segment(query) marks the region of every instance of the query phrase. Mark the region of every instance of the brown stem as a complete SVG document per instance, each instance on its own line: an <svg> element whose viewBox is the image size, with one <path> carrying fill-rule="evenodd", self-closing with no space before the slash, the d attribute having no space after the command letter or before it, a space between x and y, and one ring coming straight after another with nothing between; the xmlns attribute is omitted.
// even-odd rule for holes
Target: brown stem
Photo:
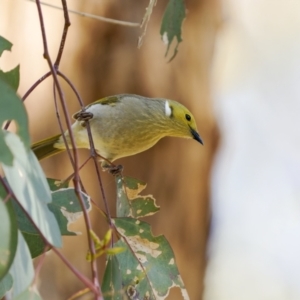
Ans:
<svg viewBox="0 0 300 300"><path fill-rule="evenodd" d="M62 0L62 3L64 15L64 20L65 20L63 32L59 49L56 60L54 64L54 68L57 70L58 70L61 59L63 52L66 39L68 31L68 29L70 26L71 25L69 17L67 5L66 0Z"/></svg>
<svg viewBox="0 0 300 300"><path fill-rule="evenodd" d="M83 275L75 268L73 266L63 255L62 253L57 250L59 249L53 248L52 249L59 258L67 265L69 269L71 269L74 274L93 292L96 295L100 296L100 298L96 298L103 300L103 296L99 295L99 289L95 287L95 286L88 278Z"/></svg>
<svg viewBox="0 0 300 300"><path fill-rule="evenodd" d="M74 162L74 187L82 208L88 232L91 228L89 217L86 211L84 206L84 202L81 193L79 172L78 155L74 137L73 133L71 129L71 122L69 117L65 99L57 75L56 70L52 63L49 53L47 43L43 17L40 1L36 0L37 7L41 30L44 50L44 57L46 60L51 71L55 86L58 92L64 115L66 122L67 128L69 132L70 139L73 152ZM99 285L97 265L95 259L91 263L92 274L93 280L94 285L92 290L94 291L95 295L95 299L99 300L103 300L102 292ZM88 235L89 246L91 253L95 253L95 249L93 241L91 239L89 233ZM64 10L66 15L67 12L65 4ZM62 41L61 45L65 44ZM69 269L71 265L68 265ZM74 267L72 270L74 273ZM64 260L65 264L67 262Z"/></svg>

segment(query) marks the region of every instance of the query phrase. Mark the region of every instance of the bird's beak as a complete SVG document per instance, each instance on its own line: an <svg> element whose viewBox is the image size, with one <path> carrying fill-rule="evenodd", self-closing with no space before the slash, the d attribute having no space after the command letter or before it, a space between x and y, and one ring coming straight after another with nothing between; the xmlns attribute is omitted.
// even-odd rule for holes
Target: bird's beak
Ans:
<svg viewBox="0 0 300 300"><path fill-rule="evenodd" d="M191 129L191 133L193 138L194 139L203 145L204 145L203 141L198 132L195 130L191 128L189 129Z"/></svg>

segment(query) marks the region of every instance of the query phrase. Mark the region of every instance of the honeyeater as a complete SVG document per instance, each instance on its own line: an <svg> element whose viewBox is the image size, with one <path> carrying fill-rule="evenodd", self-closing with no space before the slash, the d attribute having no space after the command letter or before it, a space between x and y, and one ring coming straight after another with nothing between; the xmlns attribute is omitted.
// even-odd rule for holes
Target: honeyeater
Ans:
<svg viewBox="0 0 300 300"><path fill-rule="evenodd" d="M120 158L133 155L148 149L158 142L163 137L170 136L194 139L203 145L202 140L198 132L194 117L186 107L176 101L160 98L148 98L137 95L127 94L120 94L122 95L109 96L94 102L81 111L73 115L75 121L72 126L72 131L77 148L90 148L86 125L85 117L89 118L89 122L95 148L98 154L111 162ZM63 137L59 134L36 143L31 147L38 159L42 159L50 156L65 150L66 146L64 142ZM71 143L68 130L64 134L69 147L71 148ZM108 162L102 159L102 165L104 168L109 166Z"/></svg>

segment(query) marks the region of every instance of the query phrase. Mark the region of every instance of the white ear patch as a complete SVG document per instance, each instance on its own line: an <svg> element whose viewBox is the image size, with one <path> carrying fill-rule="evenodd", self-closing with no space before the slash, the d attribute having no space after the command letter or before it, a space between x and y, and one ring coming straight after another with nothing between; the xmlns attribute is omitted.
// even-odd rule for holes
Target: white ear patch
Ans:
<svg viewBox="0 0 300 300"><path fill-rule="evenodd" d="M172 110L170 106L168 101L165 101L165 114L168 118L169 117L172 115Z"/></svg>

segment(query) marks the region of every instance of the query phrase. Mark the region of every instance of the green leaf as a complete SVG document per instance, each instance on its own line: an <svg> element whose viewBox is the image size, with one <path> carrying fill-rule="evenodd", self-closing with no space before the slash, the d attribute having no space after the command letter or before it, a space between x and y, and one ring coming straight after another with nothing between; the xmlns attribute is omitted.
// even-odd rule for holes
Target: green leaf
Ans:
<svg viewBox="0 0 300 300"><path fill-rule="evenodd" d="M11 289L13 285L13 281L12 277L8 272L5 277L1 280L0 281L0 298L1 300L3 296Z"/></svg>
<svg viewBox="0 0 300 300"><path fill-rule="evenodd" d="M7 83L7 84L11 86L14 91L17 91L19 84L19 64L18 66L11 70L7 72L2 72L4 71L0 70L0 80L3 79L1 80ZM11 51L12 45L9 41L4 38L0 36L0 57L5 50L10 51Z"/></svg>
<svg viewBox="0 0 300 300"><path fill-rule="evenodd" d="M24 238L26 242L30 252L31 258L35 258L38 256L42 254L46 251L45 246L46 248L46 245L43 239L40 235L41 234L34 234L30 233L22 232ZM51 248L48 248L47 251L51 250Z"/></svg>
<svg viewBox="0 0 300 300"><path fill-rule="evenodd" d="M181 29L183 21L186 17L185 6L184 0L169 0L168 4L164 13L160 31L160 34L164 43L167 45L167 48L165 56L167 56L172 42L176 37L177 41L176 45L174 49L174 52L169 61L169 62L174 59L178 51L178 47L180 42L182 42Z"/></svg>
<svg viewBox="0 0 300 300"><path fill-rule="evenodd" d="M4 164L2 166L8 182L22 208L28 213L35 224L50 244L60 248L61 245L61 236L58 224L52 212L48 209L47 204L52 202L51 194L43 172L39 163L32 151L25 148L19 137L15 134L8 132L4 132L5 141L9 147L14 157L13 164L12 166Z"/></svg>
<svg viewBox="0 0 300 300"><path fill-rule="evenodd" d="M15 199L11 198L10 199L10 203L11 202L13 207L14 213L16 217L18 228L21 231L30 251L31 255L32 259L33 258L39 255L44 252L46 244L26 214L23 210L20 205ZM0 187L0 196L6 191Z"/></svg>
<svg viewBox="0 0 300 300"><path fill-rule="evenodd" d="M50 211L52 211L58 223L60 229L61 235L77 235L77 233L68 230L68 224L76 221L80 217L82 216L82 211L81 206L75 192L74 188L70 188L66 189L62 189L51 193L52 197L52 202L47 204ZM43 239L38 232L20 206L17 202L13 200L12 202L14 207L15 212L17 216L18 226L22 233L29 247L32 258L34 258L38 256L44 252L46 244L45 244ZM89 196L82 192L82 196L85 204L85 208L88 212L91 208Z"/></svg>
<svg viewBox="0 0 300 300"><path fill-rule="evenodd" d="M0 218L1 222L0 231L0 281L6 275L13 261L16 252L17 246L17 234L18 236L17 224L12 205L10 201L4 203L3 199L0 194Z"/></svg>
<svg viewBox="0 0 300 300"><path fill-rule="evenodd" d="M62 181L58 179L51 178L47 178L47 180L49 187L52 192L56 191L62 188L68 188L69 186L69 182L67 181Z"/></svg>
<svg viewBox="0 0 300 300"><path fill-rule="evenodd" d="M122 247L126 250L121 253L116 255L119 262L121 272L122 280L122 285L124 290L124 294L126 294L128 299L143 299L156 300L156 299L151 286L151 283L147 275L147 271L143 269L142 264L138 261L138 257L132 251L132 250L128 244L122 240L120 240L114 245L118 247Z"/></svg>
<svg viewBox="0 0 300 300"><path fill-rule="evenodd" d="M26 111L24 106L21 100L17 96L12 88L8 84L4 82L0 79L0 115L0 124L2 124L8 120L16 120L18 127L17 133L20 137L25 146L26 150L30 150L30 141L28 129L28 120ZM0 130L0 150L1 148L0 157L0 161L8 165L12 165L13 161L13 154L11 150L6 143L5 138L5 130Z"/></svg>
<svg viewBox="0 0 300 300"><path fill-rule="evenodd" d="M1 79L5 82L12 87L12 89L16 92L18 88L19 84L20 77L19 75L20 71L20 67L18 64L18 66L11 70L7 72L2 72L4 71L0 70L0 81Z"/></svg>
<svg viewBox="0 0 300 300"><path fill-rule="evenodd" d="M22 233L24 232L38 234L38 232L36 228L28 217L26 213L24 211L21 206L16 200L12 198L11 200L16 217L17 218L18 228Z"/></svg>
<svg viewBox="0 0 300 300"><path fill-rule="evenodd" d="M122 275L123 285L127 294L137 294L140 299L164 299L166 298L171 288L176 286L180 288L184 299L189 299L188 295L176 265L174 254L168 242L164 236L153 237L149 223L130 218L115 218L113 221L119 234L121 235L123 240L117 241L116 246L121 247L125 247L127 250L117 255Z"/></svg>
<svg viewBox="0 0 300 300"><path fill-rule="evenodd" d="M139 218L152 215L158 211L159 207L156 203L152 195L142 196L138 194L146 188L146 183L143 182L134 178L126 177L116 176L117 198L117 217L130 217Z"/></svg>
<svg viewBox="0 0 300 300"><path fill-rule="evenodd" d="M73 188L59 190L60 192L51 193L52 197L52 202L47 204L49 209L53 212L58 223L62 235L77 235L74 232L68 231L67 227L70 221L70 216L80 217L82 214L82 210ZM43 239L37 230L21 207L19 203L12 198L10 200L12 203L15 216L16 215L18 227L26 241L30 251L32 259L42 254L45 250L46 245ZM47 179L48 183L53 184L52 188L54 189L60 186L67 186L67 183L59 184L60 181L56 179ZM91 210L90 200L89 196L82 192L82 194L87 211ZM7 195L4 189L0 184L0 197L4 198ZM75 221L75 217L71 220L71 221Z"/></svg>
<svg viewBox="0 0 300 300"><path fill-rule="evenodd" d="M77 233L68 230L68 224L72 223L82 216L83 212L82 213L82 208L75 192L75 188L66 188L53 192L52 193L52 202L48 204L49 209L53 212L58 222L61 234L64 235L77 235ZM90 212L91 207L90 202L90 198L86 193L81 192L82 197L84 202L85 209Z"/></svg>
<svg viewBox="0 0 300 300"><path fill-rule="evenodd" d="M105 300L121 300L123 299L122 295L123 295L122 283L121 272L120 270L118 261L115 255L111 255L113 256L108 256L108 258L104 275L101 289Z"/></svg>
<svg viewBox="0 0 300 300"><path fill-rule="evenodd" d="M42 300L42 299L37 290L31 287L30 287L27 289L21 294L15 298L13 299L16 300Z"/></svg>
<svg viewBox="0 0 300 300"><path fill-rule="evenodd" d="M30 251L32 259L44 253L46 245L43 239L38 232L20 206L16 201L12 200L15 212L17 216L18 226L22 233L25 239ZM56 192L60 188L64 188L68 187L68 182L62 182L57 179L47 178L47 181L51 190ZM58 222L60 218L60 213L58 213L58 217L54 212L54 214ZM60 228L61 234L64 229ZM48 207L53 204L51 202ZM53 202L53 197L52 200Z"/></svg>
<svg viewBox="0 0 300 300"><path fill-rule="evenodd" d="M0 57L5 50L10 51L11 51L12 45L13 44L1 36L0 37Z"/></svg>
<svg viewBox="0 0 300 300"><path fill-rule="evenodd" d="M25 291L31 284L34 278L34 270L32 261L29 250L25 241L20 231L18 231L18 245L16 254L12 265L9 271L13 279L13 298L17 297Z"/></svg>

